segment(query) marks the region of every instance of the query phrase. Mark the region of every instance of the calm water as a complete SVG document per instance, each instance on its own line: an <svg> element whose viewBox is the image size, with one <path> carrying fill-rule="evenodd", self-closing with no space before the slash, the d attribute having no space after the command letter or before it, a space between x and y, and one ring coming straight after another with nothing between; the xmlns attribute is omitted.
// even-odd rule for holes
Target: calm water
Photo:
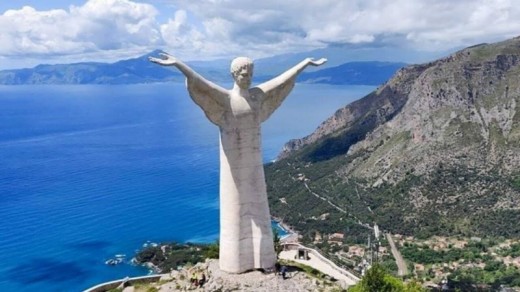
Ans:
<svg viewBox="0 0 520 292"><path fill-rule="evenodd" d="M216 241L218 234L218 129L206 120L202 112L189 98L182 83L120 86L26 86L0 87L0 291L78 291L107 280L146 274L147 270L129 265L107 266L103 262L117 254L125 254L129 257L146 242L181 241L207 242ZM268 161L274 159L286 140L307 135L336 110L374 89L367 86L336 86L299 84L282 106L263 126L264 159Z"/></svg>

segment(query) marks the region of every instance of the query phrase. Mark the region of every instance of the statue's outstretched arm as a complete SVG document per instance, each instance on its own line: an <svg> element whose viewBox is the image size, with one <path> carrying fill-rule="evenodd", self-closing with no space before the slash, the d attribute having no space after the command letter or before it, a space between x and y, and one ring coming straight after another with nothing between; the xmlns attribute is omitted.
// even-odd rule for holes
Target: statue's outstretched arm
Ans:
<svg viewBox="0 0 520 292"><path fill-rule="evenodd" d="M207 98L213 98L217 102L223 106L227 105L227 98L228 94L227 90L212 82L207 80L187 65L181 61L174 57L166 53L159 53L163 57L161 58L148 57L150 61L164 66L174 66L185 75L189 82L194 82L193 86L202 87L199 89L208 93Z"/></svg>
<svg viewBox="0 0 520 292"><path fill-rule="evenodd" d="M285 72L274 78L253 88L253 90L261 90L263 93L263 97L260 116L262 122L266 120L281 104L288 95L294 86L297 77L308 65L319 66L325 63L328 59L322 58L316 61L310 58L306 58L295 66Z"/></svg>
<svg viewBox="0 0 520 292"><path fill-rule="evenodd" d="M226 107L228 107L229 101L229 94L227 90L212 82L207 80L183 62L168 54L160 52L161 58L149 57L149 61L165 66L174 66L186 76L186 85L190 95L194 102L201 107L210 121L217 125L220 125L221 119Z"/></svg>

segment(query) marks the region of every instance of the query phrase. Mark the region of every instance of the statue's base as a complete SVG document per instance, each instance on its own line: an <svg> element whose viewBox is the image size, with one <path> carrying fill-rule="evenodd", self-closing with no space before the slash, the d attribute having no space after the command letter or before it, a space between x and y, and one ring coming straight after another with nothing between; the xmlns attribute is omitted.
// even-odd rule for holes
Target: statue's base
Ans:
<svg viewBox="0 0 520 292"><path fill-rule="evenodd" d="M208 279L207 283L202 287L203 291L293 291L318 291L323 283L318 284L318 280L312 278L302 271L289 267L289 271L284 279L281 274L276 274L274 267L270 271L262 270L250 270L239 274L226 272L219 269L219 260L208 260L203 264L199 264L194 267L200 266L200 271L207 270Z"/></svg>

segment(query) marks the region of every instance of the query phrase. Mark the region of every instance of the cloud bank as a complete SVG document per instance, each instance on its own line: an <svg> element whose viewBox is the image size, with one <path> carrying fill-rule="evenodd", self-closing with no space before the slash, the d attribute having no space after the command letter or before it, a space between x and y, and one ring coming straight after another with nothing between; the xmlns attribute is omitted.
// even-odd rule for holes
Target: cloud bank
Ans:
<svg viewBox="0 0 520 292"><path fill-rule="evenodd" d="M38 11L31 7L26 6L18 10L9 10L3 13L0 17L0 54L6 56L22 54L31 55L55 55L81 53L103 50L113 50L144 46L154 46L162 43L162 38L155 22L157 11L152 5L132 2L124 0L105 0L101 1L89 1L81 7L72 6L67 10L58 10Z"/></svg>
<svg viewBox="0 0 520 292"><path fill-rule="evenodd" d="M288 0L283 1L219 0L194 1L190 0L90 0L79 6L72 6L62 9L39 11L27 6L17 10L9 10L0 15L0 58L29 56L41 58L59 56L107 56L143 52L158 48L170 51L183 58L194 59L248 55L254 58L290 52L306 51L329 46L374 46L400 47L417 50L441 50L510 38L520 34L520 5L515 5L513 0L397 0L393 1L377 0L360 0L342 1L332 0L310 1Z"/></svg>

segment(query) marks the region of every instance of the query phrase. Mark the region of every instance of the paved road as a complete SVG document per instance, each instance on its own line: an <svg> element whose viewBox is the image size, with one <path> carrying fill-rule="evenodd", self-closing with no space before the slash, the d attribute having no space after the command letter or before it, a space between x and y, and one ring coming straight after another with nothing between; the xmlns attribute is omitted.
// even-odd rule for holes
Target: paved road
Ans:
<svg viewBox="0 0 520 292"><path fill-rule="evenodd" d="M391 251L396 261L398 268L398 275L401 276L407 275L408 273L407 265L402 256L396 247L392 237L390 233L387 233L386 236L391 248Z"/></svg>
<svg viewBox="0 0 520 292"><path fill-rule="evenodd" d="M356 276L353 275L349 277L342 273L338 271L338 269L342 270L346 273L350 273L338 267L334 268L327 262L312 254L309 255L310 259L308 260L304 260L294 259L297 254L297 250L289 250L287 251L283 251L279 254L279 258L296 262L305 265L309 266L319 271L336 279L342 283L342 287L346 288L346 287L354 285L359 281Z"/></svg>

